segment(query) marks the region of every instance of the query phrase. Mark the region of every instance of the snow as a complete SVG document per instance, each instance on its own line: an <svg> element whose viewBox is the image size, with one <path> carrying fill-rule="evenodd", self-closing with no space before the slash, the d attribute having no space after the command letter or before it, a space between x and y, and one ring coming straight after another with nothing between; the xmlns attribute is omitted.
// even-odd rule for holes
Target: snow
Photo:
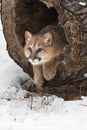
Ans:
<svg viewBox="0 0 87 130"><path fill-rule="evenodd" d="M85 73L84 75L85 79L87 77L87 73Z"/></svg>
<svg viewBox="0 0 87 130"><path fill-rule="evenodd" d="M87 5L87 3L83 2L79 2L80 5L85 6Z"/></svg>
<svg viewBox="0 0 87 130"><path fill-rule="evenodd" d="M21 83L21 81L26 79L30 77L29 76L23 72L23 70L10 58L6 49L6 42L4 37L3 35L2 26L0 23L0 130L47 130L87 130L87 97L82 97L82 100L74 101L65 101L61 98L54 96L54 95L46 97L46 96L41 97L38 95L34 94L33 103L33 108L32 110L30 109L31 105L31 97L27 98L24 98L24 96L27 92L26 91L21 89L20 81Z"/></svg>

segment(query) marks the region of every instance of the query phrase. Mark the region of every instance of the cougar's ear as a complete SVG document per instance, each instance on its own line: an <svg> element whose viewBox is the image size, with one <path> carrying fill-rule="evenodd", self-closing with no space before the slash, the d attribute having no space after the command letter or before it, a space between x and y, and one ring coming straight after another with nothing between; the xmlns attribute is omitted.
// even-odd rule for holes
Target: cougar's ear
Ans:
<svg viewBox="0 0 87 130"><path fill-rule="evenodd" d="M26 42L29 42L32 37L32 34L30 32L26 31L25 32L25 38Z"/></svg>
<svg viewBox="0 0 87 130"><path fill-rule="evenodd" d="M46 45L48 46L52 46L52 40L53 38L51 33L49 32L48 32L43 35L43 39Z"/></svg>

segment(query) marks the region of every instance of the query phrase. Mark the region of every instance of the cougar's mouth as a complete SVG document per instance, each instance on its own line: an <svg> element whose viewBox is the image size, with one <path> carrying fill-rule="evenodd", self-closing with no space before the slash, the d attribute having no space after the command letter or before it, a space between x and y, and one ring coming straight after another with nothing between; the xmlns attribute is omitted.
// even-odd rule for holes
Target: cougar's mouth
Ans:
<svg viewBox="0 0 87 130"><path fill-rule="evenodd" d="M41 60L41 58L37 58L39 59L29 59L29 62L33 65L39 65Z"/></svg>

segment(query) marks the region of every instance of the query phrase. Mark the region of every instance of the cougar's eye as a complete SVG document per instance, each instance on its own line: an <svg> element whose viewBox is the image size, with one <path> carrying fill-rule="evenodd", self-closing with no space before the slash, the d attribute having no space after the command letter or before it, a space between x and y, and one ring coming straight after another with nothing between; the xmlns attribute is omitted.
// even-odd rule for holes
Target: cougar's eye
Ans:
<svg viewBox="0 0 87 130"><path fill-rule="evenodd" d="M40 47L37 51L37 53L42 52L44 50L41 48Z"/></svg>
<svg viewBox="0 0 87 130"><path fill-rule="evenodd" d="M28 50L31 54L32 50L29 46Z"/></svg>

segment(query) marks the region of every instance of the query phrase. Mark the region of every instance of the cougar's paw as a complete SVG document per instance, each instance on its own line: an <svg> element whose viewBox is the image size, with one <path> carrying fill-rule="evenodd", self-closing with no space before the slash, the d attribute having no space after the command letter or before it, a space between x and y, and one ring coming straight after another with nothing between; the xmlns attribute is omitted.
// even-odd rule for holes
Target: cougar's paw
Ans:
<svg viewBox="0 0 87 130"><path fill-rule="evenodd" d="M38 87L42 87L43 86L44 80L43 79L39 80L40 79L34 81L34 82L37 88Z"/></svg>
<svg viewBox="0 0 87 130"><path fill-rule="evenodd" d="M38 92L43 92L43 87L38 87L38 86L34 89Z"/></svg>
<svg viewBox="0 0 87 130"><path fill-rule="evenodd" d="M56 73L57 72L49 72L47 73L48 72L44 73L44 77L47 81L51 80L55 77Z"/></svg>
<svg viewBox="0 0 87 130"><path fill-rule="evenodd" d="M29 79L21 83L22 90L23 89L29 91L29 90L31 87L35 87L36 86L34 82Z"/></svg>

